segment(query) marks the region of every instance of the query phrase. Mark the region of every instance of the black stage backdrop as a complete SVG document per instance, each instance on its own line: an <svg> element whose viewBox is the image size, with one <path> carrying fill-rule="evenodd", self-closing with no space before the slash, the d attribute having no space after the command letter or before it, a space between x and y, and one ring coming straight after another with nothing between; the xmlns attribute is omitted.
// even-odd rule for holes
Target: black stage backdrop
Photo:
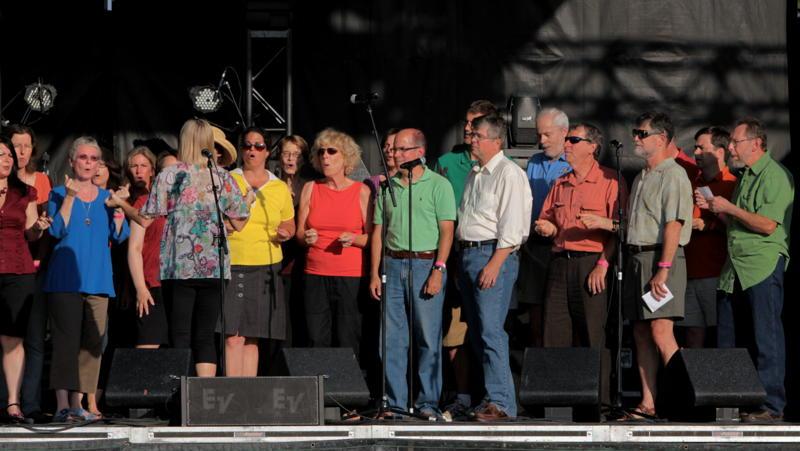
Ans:
<svg viewBox="0 0 800 451"><path fill-rule="evenodd" d="M415 126L428 135L430 157L436 157L459 142L465 107L474 99L485 98L503 106L511 94L532 94L541 98L543 105L563 108L573 120L591 120L625 145L624 169L633 171L642 165L631 153L630 121L644 110L657 109L670 113L677 126L679 146L691 150L694 131L707 124L727 125L745 114L760 118L768 128L770 150L798 175L789 137L798 136L796 123L790 125L790 111L797 115L797 74L797 1L791 0L640 0L633 2L606 0L571 0L480 2L472 0L421 1L417 0L312 2L308 1L209 1L205 2L138 0L52 2L1 0L0 5L0 101L5 119L15 122L23 117L26 106L19 95L26 84L39 79L58 88L55 108L45 116L33 113L29 120L40 136L40 148L52 154L51 172L60 181L65 168L64 157L70 141L80 134L93 134L119 157L132 147L133 138L160 136L174 147L181 123L195 114L189 102L188 87L199 84L216 84L225 66L232 66L239 75L229 77L235 96L239 95L246 54L244 41L248 27L262 29L270 16L252 12L279 9L275 16L291 16L293 84L293 131L311 140L325 126L337 127L355 136L363 148L366 167L377 170L378 158L364 110L347 102L351 93L377 91L383 98L375 108L378 127ZM798 271L793 263L787 275L785 319L787 326L789 368L787 383L792 399L798 399L798 308L794 299ZM235 134L237 115L230 103L207 117ZM281 79L272 71L263 78L279 84ZM255 123L267 126L268 115L261 113ZM269 55L253 55L261 63Z"/></svg>

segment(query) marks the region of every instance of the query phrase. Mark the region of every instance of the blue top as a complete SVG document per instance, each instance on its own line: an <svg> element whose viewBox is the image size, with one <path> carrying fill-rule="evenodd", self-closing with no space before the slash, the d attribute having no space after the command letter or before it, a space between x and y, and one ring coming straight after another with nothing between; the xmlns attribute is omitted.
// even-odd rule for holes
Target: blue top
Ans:
<svg viewBox="0 0 800 451"><path fill-rule="evenodd" d="M563 175L571 172L571 168L565 159L563 152L557 159L553 160L547 158L543 151L532 156L528 161L526 171L533 197L532 221L538 219L542 207L551 187L558 178Z"/></svg>
<svg viewBox="0 0 800 451"><path fill-rule="evenodd" d="M106 207L104 203L109 196L109 192L103 189L98 189L98 194L94 201L86 203L75 197L70 217L69 225L65 227L64 220L59 211L65 197L66 191L64 186L58 186L51 191L47 206L47 213L53 220L48 232L58 241L51 256L43 288L44 292L74 292L115 297L109 239L119 244L128 238L129 232L128 222L124 220L120 233L116 233L113 220L113 209Z"/></svg>

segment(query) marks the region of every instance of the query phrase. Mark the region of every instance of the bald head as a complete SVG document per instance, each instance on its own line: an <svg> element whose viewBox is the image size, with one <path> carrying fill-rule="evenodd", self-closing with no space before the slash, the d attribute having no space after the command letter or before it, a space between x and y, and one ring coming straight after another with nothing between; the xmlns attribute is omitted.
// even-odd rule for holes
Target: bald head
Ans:
<svg viewBox="0 0 800 451"><path fill-rule="evenodd" d="M395 137L393 150L395 161L398 167L403 163L417 159L424 156L426 152L426 140L424 135L421 130L410 128L399 130Z"/></svg>

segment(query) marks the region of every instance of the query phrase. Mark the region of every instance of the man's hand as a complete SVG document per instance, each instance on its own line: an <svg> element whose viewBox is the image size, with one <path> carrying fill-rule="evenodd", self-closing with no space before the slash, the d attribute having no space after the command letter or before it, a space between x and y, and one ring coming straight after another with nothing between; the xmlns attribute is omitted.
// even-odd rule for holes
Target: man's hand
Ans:
<svg viewBox="0 0 800 451"><path fill-rule="evenodd" d="M604 230L611 231L613 228L613 223L612 219L594 214L590 213L579 213L578 218L584 225L587 229L594 230Z"/></svg>
<svg viewBox="0 0 800 451"><path fill-rule="evenodd" d="M554 224L547 220L539 219L534 222L534 231L542 236L547 237L551 237L555 236L557 232L557 228Z"/></svg>
<svg viewBox="0 0 800 451"><path fill-rule="evenodd" d="M594 295L598 294L604 291L606 282L607 267L605 267L597 264L588 276L587 281L588 288L591 294Z"/></svg>
<svg viewBox="0 0 800 451"><path fill-rule="evenodd" d="M657 300L659 301L667 296L668 290L666 283L668 276L668 268L660 268L654 275L649 282L653 296Z"/></svg>
<svg viewBox="0 0 800 451"><path fill-rule="evenodd" d="M728 214L732 212L734 205L730 201L725 198L721 196L716 196L712 198L707 200L708 206L712 212L717 213Z"/></svg>
<svg viewBox="0 0 800 451"><path fill-rule="evenodd" d="M478 275L478 285L480 289L488 289L493 287L496 283L497 278L499 273L500 267L495 265L490 261L480 272Z"/></svg>
<svg viewBox="0 0 800 451"><path fill-rule="evenodd" d="M426 281L423 286L423 293L429 296L433 296L437 294L441 291L442 285L443 274L441 271L433 269L430 273Z"/></svg>

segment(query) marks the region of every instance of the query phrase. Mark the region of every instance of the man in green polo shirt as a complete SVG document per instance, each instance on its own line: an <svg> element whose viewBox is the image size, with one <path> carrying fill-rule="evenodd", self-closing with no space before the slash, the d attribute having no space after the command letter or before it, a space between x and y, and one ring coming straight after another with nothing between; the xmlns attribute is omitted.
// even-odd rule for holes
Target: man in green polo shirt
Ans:
<svg viewBox="0 0 800 451"><path fill-rule="evenodd" d="M738 121L732 134L729 148L733 166L745 169L730 201L719 195L707 200L697 191L695 197L699 207L710 209L728 223L727 247L728 256L720 277L719 288L728 295L718 303L718 347L737 347L737 327L741 341L744 330L749 336L744 339L767 394L766 402L757 411L740 413L743 422L756 422L781 420L786 402L784 383L785 371L785 344L781 316L783 305L783 276L789 261L789 234L794 195L793 177L785 167L773 159L767 149L767 136L760 122L752 117Z"/></svg>
<svg viewBox="0 0 800 451"><path fill-rule="evenodd" d="M426 150L426 141L422 132L415 129L404 129L396 134L393 149L395 162L400 171L390 179L396 193L397 207L386 201L386 250L385 273L387 278L385 295L386 343L387 355L383 356L386 373L387 394L389 406L397 409L415 408L424 416L439 418L441 414L438 405L442 384L442 312L446 279L446 265L453 239L456 210L453 189L447 179L425 167L423 158ZM379 268L381 257L384 202L380 194L375 202L374 227L371 239L371 271L370 292L375 299L380 299L381 287ZM408 364L409 330L413 326L415 351L418 356L419 393L415 403L408 403L414 393L409 393L406 378ZM410 326L406 313L409 306L414 307Z"/></svg>

